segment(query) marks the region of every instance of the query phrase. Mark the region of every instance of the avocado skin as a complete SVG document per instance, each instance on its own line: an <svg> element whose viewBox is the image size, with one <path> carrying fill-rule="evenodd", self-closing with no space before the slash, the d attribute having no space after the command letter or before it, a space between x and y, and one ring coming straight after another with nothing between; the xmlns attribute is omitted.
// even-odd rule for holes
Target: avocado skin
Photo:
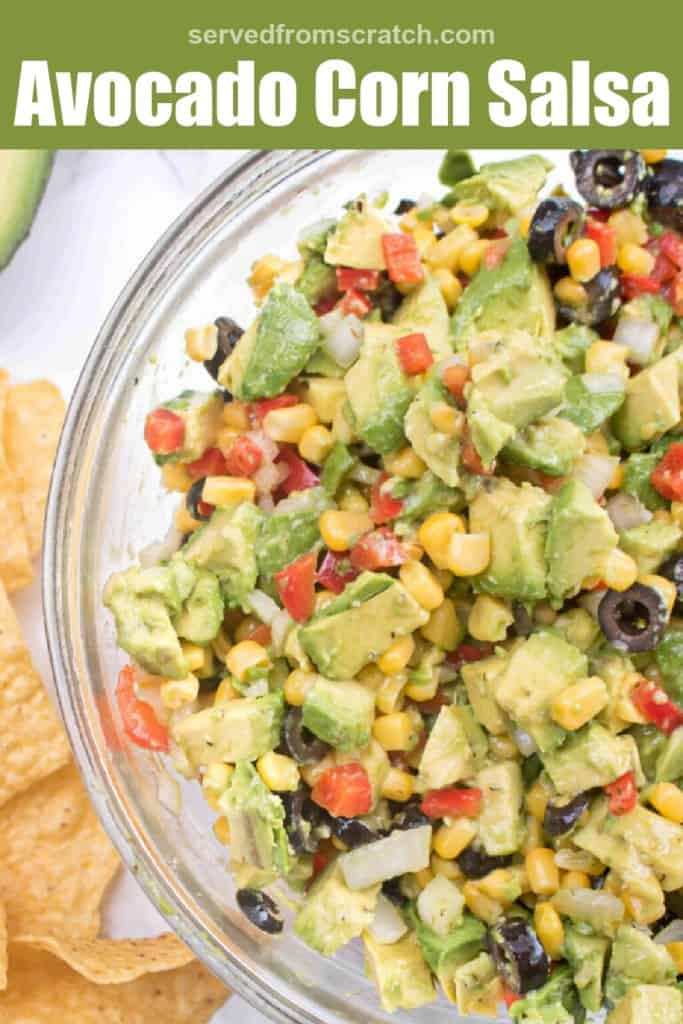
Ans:
<svg viewBox="0 0 683 1024"><path fill-rule="evenodd" d="M54 152L49 150L7 150L0 153L0 171L5 163L6 182L0 202L0 270L7 266L20 245L28 236L49 179L53 164Z"/></svg>

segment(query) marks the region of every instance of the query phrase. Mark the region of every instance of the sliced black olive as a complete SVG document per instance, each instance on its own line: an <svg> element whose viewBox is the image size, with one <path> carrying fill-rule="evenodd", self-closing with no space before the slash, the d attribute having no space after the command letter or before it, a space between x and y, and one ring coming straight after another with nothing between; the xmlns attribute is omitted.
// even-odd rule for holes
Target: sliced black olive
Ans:
<svg viewBox="0 0 683 1024"><path fill-rule="evenodd" d="M574 322L589 326L600 324L614 316L621 305L621 289L619 277L613 268L608 267L602 269L589 281L584 284L587 298L583 304L577 307L570 306L566 304L558 304L558 314L565 321Z"/></svg>
<svg viewBox="0 0 683 1024"><path fill-rule="evenodd" d="M550 961L534 929L527 921L520 917L503 919L491 928L488 937L490 951L499 973L507 987L520 996L530 991L541 987L548 981L550 974Z"/></svg>
<svg viewBox="0 0 683 1024"><path fill-rule="evenodd" d="M267 893L251 888L238 889L236 894L237 902L240 908L249 921L256 927L269 934L276 934L281 932L283 928L283 921L278 906Z"/></svg>
<svg viewBox="0 0 683 1024"><path fill-rule="evenodd" d="M512 860L511 856L496 856L488 855L482 846L472 842L457 858L457 862L460 868L468 878L476 880L481 879L496 869L508 867Z"/></svg>
<svg viewBox="0 0 683 1024"><path fill-rule="evenodd" d="M319 827L326 817L325 812L310 800L309 788L302 782L294 793L283 793L281 797L285 810L285 829L288 835L290 843L296 854L309 853L315 853L319 845L321 836Z"/></svg>
<svg viewBox="0 0 683 1024"><path fill-rule="evenodd" d="M578 150L571 153L570 161L575 174L577 189L586 201L592 206L603 209L618 209L629 205L641 189L647 174L647 167L643 158L638 152L630 150Z"/></svg>
<svg viewBox="0 0 683 1024"><path fill-rule="evenodd" d="M379 289L374 293L373 297L385 320L390 319L399 307L404 297L390 280L386 280L381 283Z"/></svg>
<svg viewBox="0 0 683 1024"><path fill-rule="evenodd" d="M209 505L208 509L203 511L200 507L202 503L202 493L206 478L199 478L191 487L187 493L185 501L188 512L196 521L209 521L213 510Z"/></svg>
<svg viewBox="0 0 683 1024"><path fill-rule="evenodd" d="M567 264L567 249L571 243L580 233L584 217L583 208L577 203L570 199L558 197L549 197L541 202L535 212L531 222L528 238L528 248L532 259L538 263L548 263Z"/></svg>
<svg viewBox="0 0 683 1024"><path fill-rule="evenodd" d="M316 763L324 757L330 748L328 744L314 736L303 724L301 708L291 708L287 714L284 725L284 742L290 754L298 763L303 765Z"/></svg>
<svg viewBox="0 0 683 1024"><path fill-rule="evenodd" d="M683 615L683 556L677 555L673 555L662 563L658 570L659 574L672 581L676 587L677 595L674 610L678 615Z"/></svg>
<svg viewBox="0 0 683 1024"><path fill-rule="evenodd" d="M219 370L232 351L244 332L242 328L231 318L220 316L214 322L218 332L216 352L212 358L204 361L204 366L214 380L218 380Z"/></svg>
<svg viewBox="0 0 683 1024"><path fill-rule="evenodd" d="M598 607L598 620L603 634L613 647L635 653L652 650L657 647L663 635L667 620L667 610L661 596L655 589L636 582L625 591L607 590Z"/></svg>
<svg viewBox="0 0 683 1024"><path fill-rule="evenodd" d="M365 845L378 840L381 836L358 818L331 817L330 821L332 833L350 849Z"/></svg>
<svg viewBox="0 0 683 1024"><path fill-rule="evenodd" d="M412 801L402 805L392 820L392 829L407 830L423 826L431 823L431 821L422 811L420 807L420 803L416 801Z"/></svg>
<svg viewBox="0 0 683 1024"><path fill-rule="evenodd" d="M385 880L382 884L382 893L389 899L391 903L398 907L404 906L408 901L401 888L401 881L400 877L396 877Z"/></svg>
<svg viewBox="0 0 683 1024"><path fill-rule="evenodd" d="M645 185L650 214L657 221L678 231L683 233L683 161L666 158L652 168L652 172Z"/></svg>
<svg viewBox="0 0 683 1024"><path fill-rule="evenodd" d="M410 211L416 206L416 202L414 200L407 198L402 198L397 205L394 211L394 215L402 215Z"/></svg>
<svg viewBox="0 0 683 1024"><path fill-rule="evenodd" d="M544 829L549 836L557 837L567 835L576 825L590 803L591 795L589 790L578 795L568 802L563 804L549 802L546 808L544 820Z"/></svg>

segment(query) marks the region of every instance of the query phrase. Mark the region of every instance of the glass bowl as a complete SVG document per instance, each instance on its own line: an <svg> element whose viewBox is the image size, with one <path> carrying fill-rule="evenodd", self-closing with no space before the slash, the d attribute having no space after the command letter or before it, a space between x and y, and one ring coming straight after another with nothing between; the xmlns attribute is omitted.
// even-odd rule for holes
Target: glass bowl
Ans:
<svg viewBox="0 0 683 1024"><path fill-rule="evenodd" d="M162 237L125 288L96 339L73 396L58 453L47 517L44 565L44 595L48 640L60 705L75 754L97 812L121 856L173 928L217 976L275 1021L314 1024L367 1024L420 1018L426 1024L452 1024L458 1017L454 1007L443 999L413 1014L400 1013L392 1017L382 1011L374 986L364 977L360 944L353 943L330 961L315 954L288 929L274 941L252 927L236 907L226 848L212 836L213 816L194 783L179 782L164 759L138 750L125 741L112 708L113 685L125 657L117 648L111 618L100 603L107 576L132 562L143 547L165 535L179 497L162 493L158 473L141 438L145 412L186 386L208 387L205 371L185 358L183 332L187 326L204 324L225 313L247 323L255 313L246 281L252 261L266 252L295 256L298 230L325 216L337 214L342 204L364 191L373 196L388 191L388 210L402 197L443 190L436 179L441 154L434 151L277 151L248 154L196 200ZM557 164L552 184L570 178L566 152L547 153ZM474 158L496 159L512 153L488 151Z"/></svg>

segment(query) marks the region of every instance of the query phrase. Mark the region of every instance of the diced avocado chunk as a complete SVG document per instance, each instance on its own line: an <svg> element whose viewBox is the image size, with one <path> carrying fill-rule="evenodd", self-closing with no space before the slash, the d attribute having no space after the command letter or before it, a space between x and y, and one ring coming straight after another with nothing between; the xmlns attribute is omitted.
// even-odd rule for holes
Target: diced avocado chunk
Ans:
<svg viewBox="0 0 683 1024"><path fill-rule="evenodd" d="M646 447L680 422L679 369L681 362L681 352L675 352L628 379L625 400L611 421L614 434L629 451Z"/></svg>
<svg viewBox="0 0 683 1024"><path fill-rule="evenodd" d="M597 332L586 326L578 324L569 324L568 326L555 332L553 338L553 344L560 357L571 372L577 375L584 371L585 364L585 353L593 342L599 340Z"/></svg>
<svg viewBox="0 0 683 1024"><path fill-rule="evenodd" d="M461 491L447 486L433 473L427 469L416 483L414 488L406 497L403 502L403 507L399 520L401 524L423 519L434 511L454 508L459 509L464 506L464 497Z"/></svg>
<svg viewBox="0 0 683 1024"><path fill-rule="evenodd" d="M256 556L258 531L264 518L263 513L253 504L246 502L233 507L216 509L208 523L193 533L182 549L182 557L188 564L216 575L219 579L223 596L228 607L239 607L247 611L247 595L254 590L258 575Z"/></svg>
<svg viewBox="0 0 683 1024"><path fill-rule="evenodd" d="M653 486L650 477L662 457L660 451L633 453L624 463L625 472L622 490L637 497L646 508L653 512L665 508L667 504L665 500Z"/></svg>
<svg viewBox="0 0 683 1024"><path fill-rule="evenodd" d="M479 956L469 962L458 967L455 972L456 1003L459 1014L466 1016L471 1014L494 1018L497 1014L498 1008L503 997L503 986L493 961L488 953L482 952Z"/></svg>
<svg viewBox="0 0 683 1024"><path fill-rule="evenodd" d="M450 705L442 707L430 732L420 761L418 783L420 790L440 789L472 775L474 768L473 752L469 742L463 719L457 706Z"/></svg>
<svg viewBox="0 0 683 1024"><path fill-rule="evenodd" d="M675 782L683 779L683 727L679 727L668 737L656 763L655 778L656 782Z"/></svg>
<svg viewBox="0 0 683 1024"><path fill-rule="evenodd" d="M277 504L272 514L263 521L259 534L256 555L259 574L268 578L303 554L311 550L320 541L319 522L320 514L332 505L323 487L314 487L295 493Z"/></svg>
<svg viewBox="0 0 683 1024"><path fill-rule="evenodd" d="M324 218L305 227L301 232L297 241L297 248L302 256L306 257L310 254L315 254L320 256L324 254L328 238L337 225L337 220L333 218Z"/></svg>
<svg viewBox="0 0 683 1024"><path fill-rule="evenodd" d="M364 573L349 585L336 601L330 603L315 619L300 630L299 640L303 649L322 675L332 679L343 680L351 679L369 662L376 659L399 637L410 633L427 622L428 615L399 582L382 573Z"/></svg>
<svg viewBox="0 0 683 1024"><path fill-rule="evenodd" d="M243 334L229 357L223 364L219 373L219 383L240 399L246 400L277 396L281 393L295 376L301 372L318 345L320 337L319 321L305 297L290 284L282 283L272 286L258 321Z"/></svg>
<svg viewBox="0 0 683 1024"><path fill-rule="evenodd" d="M609 939L593 934L586 934L574 925L566 923L564 951L573 972L574 980L581 1003L586 1010L597 1012L601 1009L603 1002L603 980L607 956L609 949Z"/></svg>
<svg viewBox="0 0 683 1024"><path fill-rule="evenodd" d="M679 989L667 986L641 985L636 988L632 988L607 1018L606 1024L683 1024L683 994Z"/></svg>
<svg viewBox="0 0 683 1024"><path fill-rule="evenodd" d="M401 368L395 343L403 334L401 327L375 322L366 322L364 326L363 339L359 358L347 373L346 384L352 418L356 433L372 448L381 454L387 454L400 447L404 439L404 416L413 397L413 392Z"/></svg>
<svg viewBox="0 0 683 1024"><path fill-rule="evenodd" d="M479 828L479 837L487 853L492 856L508 855L516 852L524 841L525 829L522 812L524 788L520 764L515 761L505 761L492 764L479 771L476 777L476 786L483 792L482 809L478 820Z"/></svg>
<svg viewBox="0 0 683 1024"><path fill-rule="evenodd" d="M600 714L599 719L611 732L618 733L632 724L622 717L623 705L633 687L633 680L634 666L630 659L621 654L611 654L601 657L593 663L593 667L596 675L603 679L607 687L609 698L608 704Z"/></svg>
<svg viewBox="0 0 683 1024"><path fill-rule="evenodd" d="M571 972L565 964L555 969L549 981L543 986L528 993L525 998L513 1004L510 1008L510 1017L518 1024L575 1024L581 1017Z"/></svg>
<svg viewBox="0 0 683 1024"><path fill-rule="evenodd" d="M282 876L289 871L290 855L287 834L284 826L285 812L282 800L268 790L255 769L248 761L241 761L236 766L227 789L218 800L219 808L227 817L230 828L230 852L233 860L259 869L266 872L274 871Z"/></svg>
<svg viewBox="0 0 683 1024"><path fill-rule="evenodd" d="M634 768L634 749L629 737L618 737L613 735L599 723L594 722L570 736L562 748L544 754L543 759L545 769L559 795L569 797L593 788L604 787Z"/></svg>
<svg viewBox="0 0 683 1024"><path fill-rule="evenodd" d="M454 187L453 191L456 198L461 202L485 204L492 212L516 214L533 205L545 182L548 172L553 166L541 156L531 154L513 159L483 164L478 173L459 181Z"/></svg>
<svg viewBox="0 0 683 1024"><path fill-rule="evenodd" d="M548 572L548 589L552 603L558 607L568 598L577 595L585 578L601 573L609 552L618 544L618 536L606 511L599 506L584 483L575 479L567 482L552 502L546 547L546 556Z"/></svg>
<svg viewBox="0 0 683 1024"><path fill-rule="evenodd" d="M439 181L444 185L451 187L464 179L476 174L476 169L469 152L462 150L448 150L443 157L438 174Z"/></svg>
<svg viewBox="0 0 683 1024"><path fill-rule="evenodd" d="M481 952L486 934L485 926L471 914L465 913L462 922L444 936L438 934L421 920L414 905L409 905L405 912L407 918L414 930L426 961L439 980L450 1002L456 1001L455 971L462 964L469 962Z"/></svg>
<svg viewBox="0 0 683 1024"><path fill-rule="evenodd" d="M570 608L555 620L554 629L560 632L568 642L582 651L589 651L600 635L600 627L592 616L584 608Z"/></svg>
<svg viewBox="0 0 683 1024"><path fill-rule="evenodd" d="M552 499L541 489L525 483L518 487L506 479L502 478L482 489L470 506L470 528L473 533L488 532L491 539L491 560L485 572L475 580L477 589L506 598L524 601L542 600L546 592L546 575L545 558L546 526Z"/></svg>
<svg viewBox="0 0 683 1024"><path fill-rule="evenodd" d="M184 437L182 447L171 453L153 455L157 465L164 465L168 463L189 462L199 459L212 443L221 418L224 402L220 391L204 392L186 389L174 398L164 403L161 408L167 409L181 418L184 424Z"/></svg>
<svg viewBox="0 0 683 1024"><path fill-rule="evenodd" d="M385 270L386 266L382 243L382 236L391 230L383 219L365 204L358 203L354 205L347 211L328 238L324 258L327 264L363 269Z"/></svg>
<svg viewBox="0 0 683 1024"><path fill-rule="evenodd" d="M591 434L616 412L623 402L625 394L625 383L617 374L602 374L592 373L572 376L566 384L564 405L561 414L566 420L571 422L586 435Z"/></svg>
<svg viewBox="0 0 683 1024"><path fill-rule="evenodd" d="M303 706L303 724L315 735L336 749L343 750L365 747L370 740L374 715L374 695L372 691L358 683L350 681L336 683L318 676L307 692Z"/></svg>
<svg viewBox="0 0 683 1024"><path fill-rule="evenodd" d="M295 284L295 288L304 295L306 299L312 306L336 291L336 276L335 269L324 262L321 256L317 254L311 254L306 261L303 269Z"/></svg>
<svg viewBox="0 0 683 1024"><path fill-rule="evenodd" d="M411 932L393 944L380 944L368 931L363 936L366 974L377 986L383 1007L388 1013L399 1009L410 1010L419 1008L435 1000L436 995L430 971L425 961L415 935Z"/></svg>
<svg viewBox="0 0 683 1024"><path fill-rule="evenodd" d="M551 706L555 697L567 687L588 674L588 663L585 655L556 633L544 631L532 635L512 652L505 669L496 682L496 700L518 726L532 736L541 753L551 751L562 743L566 732L552 720Z"/></svg>
<svg viewBox="0 0 683 1024"><path fill-rule="evenodd" d="M507 732L509 723L496 699L497 685L508 663L508 656L495 655L462 666L461 674L466 687L469 701L478 719L492 735L501 735Z"/></svg>
<svg viewBox="0 0 683 1024"><path fill-rule="evenodd" d="M515 237L504 260L496 267L489 269L482 265L462 295L452 319L452 331L458 349L463 349L478 333L491 330L503 335L515 330L524 330L535 336L550 338L554 333L556 317L554 303L546 274L532 263L525 241Z"/></svg>
<svg viewBox="0 0 683 1024"><path fill-rule="evenodd" d="M0 208L0 269L6 266L22 241L27 237L50 174L54 154L48 150L5 150L0 153L0 177L2 200Z"/></svg>
<svg viewBox="0 0 683 1024"><path fill-rule="evenodd" d="M517 434L505 447L503 454L510 461L531 467L551 476L567 475L585 448L585 439L579 428L567 419L551 417L532 424Z"/></svg>
<svg viewBox="0 0 683 1024"><path fill-rule="evenodd" d="M218 578L212 572L198 571L196 582L191 593L188 597L179 616L174 621L174 628L179 636L199 646L206 646L216 637L222 624L224 613L224 602Z"/></svg>
<svg viewBox="0 0 683 1024"><path fill-rule="evenodd" d="M435 429L429 412L438 404L452 404L451 400L441 378L437 367L432 369L407 411L404 425L405 433L413 448L432 472L449 486L454 488L459 482L459 471L460 443L457 438L440 432Z"/></svg>
<svg viewBox="0 0 683 1024"><path fill-rule="evenodd" d="M672 306L666 301L662 295L648 295L639 296L623 304L619 310L618 317L619 324L637 322L637 334L641 335L643 322L654 324L657 328L659 333L654 335L654 341L647 356L642 352L638 344L634 347L629 345L628 338L620 343L625 344L628 351L628 361L637 365L648 365L661 358L666 344L666 335L673 316Z"/></svg>
<svg viewBox="0 0 683 1024"><path fill-rule="evenodd" d="M676 966L665 945L658 945L644 932L632 926L622 925L618 930L612 949L612 954L607 975L605 992L608 1000L612 1003L617 1003L631 988L642 984L669 985L675 982L677 974Z"/></svg>
<svg viewBox="0 0 683 1024"><path fill-rule="evenodd" d="M313 949L324 956L331 956L348 942L362 934L372 922L381 885L378 883L366 889L353 891L346 885L339 864L335 861L323 871L313 884L307 895L306 900L297 915L294 926L297 935Z"/></svg>
<svg viewBox="0 0 683 1024"><path fill-rule="evenodd" d="M330 497L334 496L341 485L345 477L356 464L356 459L344 443L337 441L331 450L324 463L321 479L322 486Z"/></svg>
<svg viewBox="0 0 683 1024"><path fill-rule="evenodd" d="M605 827L613 835L624 839L655 872L660 878L663 890L667 892L683 887L683 827L641 806L637 806L632 812L618 817L611 817Z"/></svg>
<svg viewBox="0 0 683 1024"><path fill-rule="evenodd" d="M682 535L681 529L674 523L661 522L657 520L653 520L624 531L619 535L619 546L636 561L640 575L655 573L659 566L677 547Z"/></svg>
<svg viewBox="0 0 683 1024"><path fill-rule="evenodd" d="M252 761L278 746L284 711L284 701L281 691L261 697L247 697L204 709L194 713L176 723L172 730L174 740L181 747L190 763L196 768L204 767L214 763L236 763L242 761Z"/></svg>
<svg viewBox="0 0 683 1024"><path fill-rule="evenodd" d="M432 275L426 274L423 282L404 299L392 318L392 323L401 328L403 334L423 333L436 360L442 359L452 354L452 347L450 337L450 319L447 307L437 281Z"/></svg>

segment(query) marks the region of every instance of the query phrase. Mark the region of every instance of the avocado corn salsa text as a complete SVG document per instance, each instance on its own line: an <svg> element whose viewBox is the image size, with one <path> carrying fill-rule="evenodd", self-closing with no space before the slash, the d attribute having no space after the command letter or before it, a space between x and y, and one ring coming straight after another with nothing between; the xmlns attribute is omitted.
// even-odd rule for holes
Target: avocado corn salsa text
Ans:
<svg viewBox="0 0 683 1024"><path fill-rule="evenodd" d="M359 936L384 1008L413 1010L437 998L437 983L461 1013L496 1017L503 1003L521 1024L569 1024L607 1006L610 1024L683 1024L683 735L683 165L657 150L572 153L577 200L545 186L551 166L537 154L475 168L466 153L447 153L439 176L449 192L432 201L354 199L339 216L302 231L296 261L266 255L253 266L250 283L260 311L246 331L228 316L186 332L186 352L214 378L213 390L187 390L150 412L143 432L168 490L182 494L173 532L137 565L111 577L104 596L131 662L121 671L116 693L124 730L135 744L171 755L177 771L198 781L216 817L215 836L229 846L241 908L255 926L274 934L284 928L271 885L280 878L301 895L293 930L326 957Z"/></svg>

